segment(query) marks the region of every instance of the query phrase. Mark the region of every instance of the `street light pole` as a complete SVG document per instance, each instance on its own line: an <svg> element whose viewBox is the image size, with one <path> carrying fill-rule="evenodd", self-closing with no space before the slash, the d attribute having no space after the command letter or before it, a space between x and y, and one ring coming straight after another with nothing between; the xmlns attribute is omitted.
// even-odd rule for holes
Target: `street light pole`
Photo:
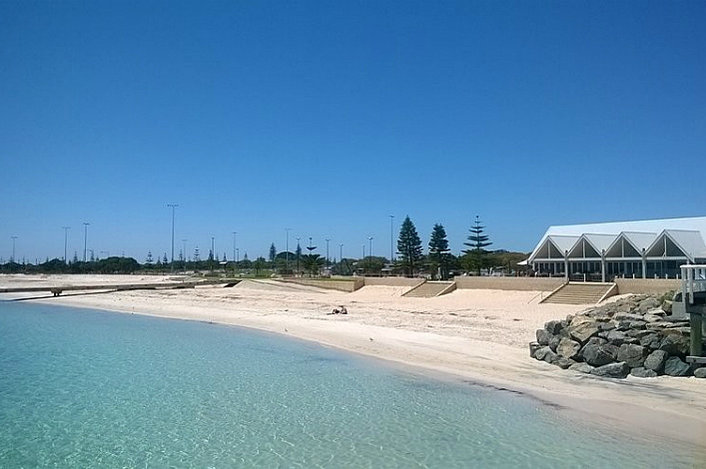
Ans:
<svg viewBox="0 0 706 469"><path fill-rule="evenodd" d="M373 244L372 242L374 238L371 235L369 238L368 236L369 244L370 244L369 255L370 256L372 257L373 253L372 244Z"/></svg>
<svg viewBox="0 0 706 469"><path fill-rule="evenodd" d="M236 255L237 239L237 233L235 230L233 233L232 231L233 237L233 260L235 263L236 259Z"/></svg>
<svg viewBox="0 0 706 469"><path fill-rule="evenodd" d="M394 215L389 215L390 219L390 263L393 263L394 261L393 239L393 225Z"/></svg>
<svg viewBox="0 0 706 469"><path fill-rule="evenodd" d="M329 245L330 239L328 238L325 239L326 243L326 265L328 268L329 264Z"/></svg>
<svg viewBox="0 0 706 469"><path fill-rule="evenodd" d="M340 243L342 244L339 244L339 262L342 262L343 258L343 256L342 252L344 244Z"/></svg>
<svg viewBox="0 0 706 469"><path fill-rule="evenodd" d="M84 228L84 254L83 259L84 263L86 262L87 252L87 226L91 223L85 222L83 222Z"/></svg>
<svg viewBox="0 0 706 469"><path fill-rule="evenodd" d="M183 247L183 256L184 266L184 270L186 270L186 263L188 258L186 248L186 241L187 243L188 239L182 239Z"/></svg>
<svg viewBox="0 0 706 469"><path fill-rule="evenodd" d="M171 241L171 270L173 273L174 269L174 247L175 225L175 208L178 207L178 204L167 204L167 206L172 208L172 212Z"/></svg>
<svg viewBox="0 0 706 469"><path fill-rule="evenodd" d="M67 262L67 238L68 230L71 228L67 226L63 226L65 227L61 227L64 229L65 233L64 260L65 265Z"/></svg>
<svg viewBox="0 0 706 469"><path fill-rule="evenodd" d="M15 256L16 238L17 240L18 236L11 236L12 242L12 253L11 262L14 263L15 261Z"/></svg>
<svg viewBox="0 0 706 469"><path fill-rule="evenodd" d="M289 257L289 248L288 246L289 232L292 228L285 228L286 236L286 256L285 269L285 273L288 274L289 273L288 269Z"/></svg>

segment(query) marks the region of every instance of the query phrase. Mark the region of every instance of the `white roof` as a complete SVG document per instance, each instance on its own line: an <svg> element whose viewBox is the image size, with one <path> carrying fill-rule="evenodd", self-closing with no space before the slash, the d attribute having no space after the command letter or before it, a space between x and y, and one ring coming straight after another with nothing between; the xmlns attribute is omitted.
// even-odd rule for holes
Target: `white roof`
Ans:
<svg viewBox="0 0 706 469"><path fill-rule="evenodd" d="M683 250L694 258L706 258L706 217L692 217L688 218L679 218L586 224L572 225L551 226L542 237L530 256L529 260L533 259L547 239L551 239L562 251L570 250L576 240L583 236L588 240L599 250L606 249L621 235L631 242L638 251L647 250L664 233L668 234ZM565 246L573 239L571 246Z"/></svg>

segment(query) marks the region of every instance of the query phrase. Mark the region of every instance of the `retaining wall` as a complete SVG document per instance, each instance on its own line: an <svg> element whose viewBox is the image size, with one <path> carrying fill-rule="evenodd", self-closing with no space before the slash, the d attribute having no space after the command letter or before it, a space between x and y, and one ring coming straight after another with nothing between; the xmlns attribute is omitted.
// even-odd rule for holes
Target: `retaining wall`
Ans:
<svg viewBox="0 0 706 469"><path fill-rule="evenodd" d="M424 282L424 279L418 278L392 277L365 277L364 279L366 287L371 285L376 286L407 286L412 287Z"/></svg>
<svg viewBox="0 0 706 469"><path fill-rule="evenodd" d="M458 289L488 289L503 290L526 291L553 291L564 283L563 277L548 278L544 277L488 277L466 276L457 276L454 279Z"/></svg>
<svg viewBox="0 0 706 469"><path fill-rule="evenodd" d="M681 281L674 279L620 279L618 278L613 281L618 285L618 294L626 294L630 293L637 294L662 294L670 290L679 290L681 287Z"/></svg>
<svg viewBox="0 0 706 469"><path fill-rule="evenodd" d="M353 292L364 286L365 282L363 278L330 279L326 280L321 279L293 278L289 278L283 281L326 289L330 289L347 292Z"/></svg>

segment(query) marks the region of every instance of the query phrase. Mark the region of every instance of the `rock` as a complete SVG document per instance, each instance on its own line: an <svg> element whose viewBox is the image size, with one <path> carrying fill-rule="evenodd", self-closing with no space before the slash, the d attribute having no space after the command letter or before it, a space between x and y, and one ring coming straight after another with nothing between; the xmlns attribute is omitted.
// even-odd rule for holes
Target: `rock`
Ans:
<svg viewBox="0 0 706 469"><path fill-rule="evenodd" d="M599 330L602 331L610 331L615 329L616 328L616 324L614 322L610 321L611 322L606 322L598 324Z"/></svg>
<svg viewBox="0 0 706 469"><path fill-rule="evenodd" d="M627 337L624 342L624 343L629 344L639 344L639 339L632 337Z"/></svg>
<svg viewBox="0 0 706 469"><path fill-rule="evenodd" d="M661 321L663 321L662 317L658 315L648 313L644 316L644 320L648 323L653 323Z"/></svg>
<svg viewBox="0 0 706 469"><path fill-rule="evenodd" d="M667 359L664 366L664 374L671 376L686 376L689 374L690 366L682 361L680 358L674 356Z"/></svg>
<svg viewBox="0 0 706 469"><path fill-rule="evenodd" d="M596 322L587 317L576 324L578 317L575 317L568 329L571 338L583 344L590 338L599 332Z"/></svg>
<svg viewBox="0 0 706 469"><path fill-rule="evenodd" d="M551 340L552 336L549 332L544 329L538 329L536 332L536 336L537 342L541 345L545 346L548 345L550 340Z"/></svg>
<svg viewBox="0 0 706 469"><path fill-rule="evenodd" d="M643 346L630 344L621 345L617 354L617 360L620 362L624 362L632 368L643 366L645 359L646 351Z"/></svg>
<svg viewBox="0 0 706 469"><path fill-rule="evenodd" d="M561 356L557 356L557 358L551 363L554 365L559 367L563 369L567 369L568 368L572 365L576 363L575 361Z"/></svg>
<svg viewBox="0 0 706 469"><path fill-rule="evenodd" d="M547 345L536 350L535 355L536 360L542 360L548 363L552 363L557 357L556 353L553 352Z"/></svg>
<svg viewBox="0 0 706 469"><path fill-rule="evenodd" d="M660 302L656 298L650 297L643 300L639 302L638 310L643 313L649 311L649 310L660 306Z"/></svg>
<svg viewBox="0 0 706 469"><path fill-rule="evenodd" d="M694 376L698 378L706 378L706 367L701 367L694 370Z"/></svg>
<svg viewBox="0 0 706 469"><path fill-rule="evenodd" d="M641 329L645 329L646 327L647 322L643 320L636 320L634 321L629 321L629 328L631 329L635 329L639 330Z"/></svg>
<svg viewBox="0 0 706 469"><path fill-rule="evenodd" d="M670 333L666 335L660 344L659 349L666 351L670 355L686 355L690 352L690 347L689 338L680 334Z"/></svg>
<svg viewBox="0 0 706 469"><path fill-rule="evenodd" d="M602 338L596 336L589 339L587 343L584 345L604 345L608 343L606 339Z"/></svg>
<svg viewBox="0 0 706 469"><path fill-rule="evenodd" d="M535 354L537 350L541 347L539 343L537 342L530 342L529 346L530 356L530 357L535 358Z"/></svg>
<svg viewBox="0 0 706 469"><path fill-rule="evenodd" d="M654 371L659 374L663 373L665 363L668 356L667 352L660 350L655 350L647 356L644 362L644 368Z"/></svg>
<svg viewBox="0 0 706 469"><path fill-rule="evenodd" d="M605 338L611 343L615 345L619 346L623 344L627 336L623 331L612 330L606 333Z"/></svg>
<svg viewBox="0 0 706 469"><path fill-rule="evenodd" d="M642 378L649 378L658 376L656 372L652 370L644 368L645 367L635 367L630 370L630 374L637 377Z"/></svg>
<svg viewBox="0 0 706 469"><path fill-rule="evenodd" d="M552 320L545 323L544 328L547 332L553 335L555 335L559 333L563 328L562 321L554 320Z"/></svg>
<svg viewBox="0 0 706 469"><path fill-rule="evenodd" d="M628 313L624 312L616 313L613 319L619 321L631 321L642 320L643 316L639 314Z"/></svg>
<svg viewBox="0 0 706 469"><path fill-rule="evenodd" d="M660 307L658 308L656 308L649 311L648 312L647 314L655 316L658 316L662 318L667 315L666 314L665 311Z"/></svg>
<svg viewBox="0 0 706 469"><path fill-rule="evenodd" d="M573 359L577 358L581 349L581 345L579 343L568 338L562 338L559 343L556 350L557 354L562 357L569 359Z"/></svg>
<svg viewBox="0 0 706 469"><path fill-rule="evenodd" d="M669 300L664 300L664 301L661 306L661 308L666 314L671 315L672 313L672 306L673 302Z"/></svg>
<svg viewBox="0 0 706 469"><path fill-rule="evenodd" d="M631 321L626 320L623 320L619 321L616 327L617 330L622 331L627 331L630 329L630 325Z"/></svg>
<svg viewBox="0 0 706 469"><path fill-rule="evenodd" d="M568 368L570 370L588 374L590 374L594 367L586 363L579 362L572 365Z"/></svg>
<svg viewBox="0 0 706 469"><path fill-rule="evenodd" d="M630 367L624 362L620 362L616 363L612 363L597 367L592 370L591 374L598 376L604 377L615 378L626 378L630 371Z"/></svg>
<svg viewBox="0 0 706 469"><path fill-rule="evenodd" d="M562 337L558 336L559 335L555 335L550 338L548 346L552 349L555 353Z"/></svg>
<svg viewBox="0 0 706 469"><path fill-rule="evenodd" d="M659 349L662 340L660 336L656 333L652 333L642 337L639 342L639 344L649 349L654 350Z"/></svg>
<svg viewBox="0 0 706 469"><path fill-rule="evenodd" d="M607 345L586 344L581 351L581 356L583 357L584 361L593 366L597 366L599 367L605 365L614 361L615 357L611 350L607 349Z"/></svg>

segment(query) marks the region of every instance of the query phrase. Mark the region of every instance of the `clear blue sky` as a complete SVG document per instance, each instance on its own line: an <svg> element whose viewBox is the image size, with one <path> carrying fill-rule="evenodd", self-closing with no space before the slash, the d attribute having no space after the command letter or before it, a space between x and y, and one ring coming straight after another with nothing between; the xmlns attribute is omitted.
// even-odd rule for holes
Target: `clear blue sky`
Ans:
<svg viewBox="0 0 706 469"><path fill-rule="evenodd" d="M566 2L296 1L153 2L100 1L32 2L2 0L0 6L0 256L7 260L17 235L17 258L63 257L63 226L70 225L69 257L83 249L83 221L90 222L87 248L144 259L149 249L156 255L170 251L171 213L165 204L176 203L176 253L186 237L190 254L196 244L205 255L215 235L217 253L232 255L232 232L237 230L240 255L265 255L272 241L282 251L288 227L292 250L297 236L323 247L330 236L332 258L344 242L344 256L358 257L372 235L375 254L389 256L389 214L395 214L395 232L405 214L413 219L426 247L433 223L444 223L454 252L460 251L474 215L480 215L496 248L531 250L549 224L706 215L706 2Z"/></svg>

